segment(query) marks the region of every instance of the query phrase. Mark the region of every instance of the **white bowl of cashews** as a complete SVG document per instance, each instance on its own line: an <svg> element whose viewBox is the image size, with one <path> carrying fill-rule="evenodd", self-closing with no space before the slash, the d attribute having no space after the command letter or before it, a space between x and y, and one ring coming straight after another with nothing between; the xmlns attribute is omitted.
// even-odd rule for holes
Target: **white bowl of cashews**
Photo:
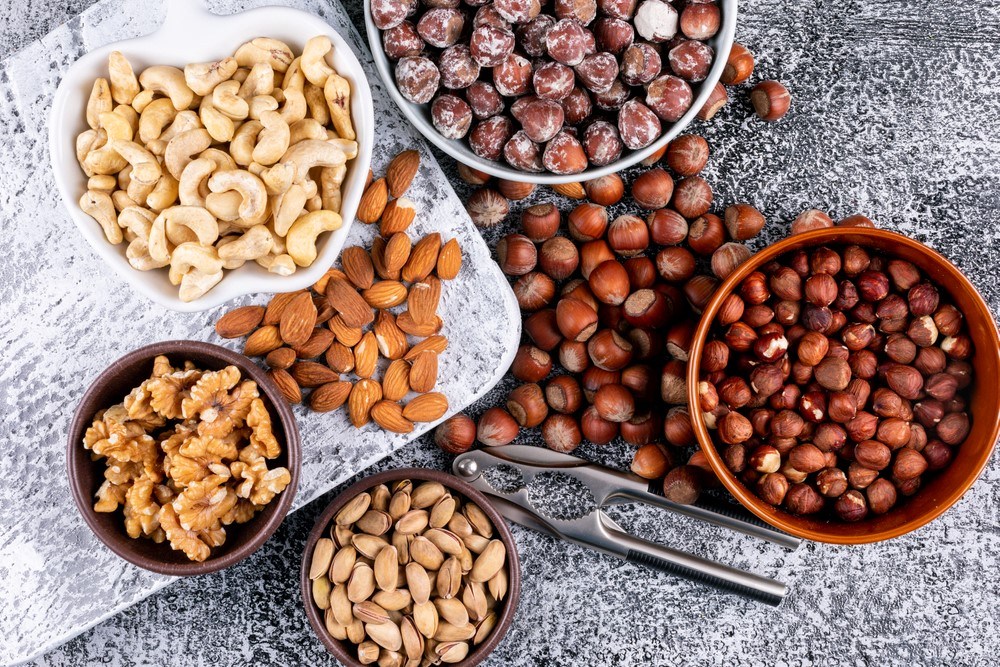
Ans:
<svg viewBox="0 0 1000 667"><path fill-rule="evenodd" d="M319 17L291 8L265 7L228 16L211 15L198 0L169 0L165 23L151 35L103 46L81 57L66 73L55 95L50 121L50 153L57 186L75 224L90 244L125 280L148 298L173 310L189 312L207 309L247 293L296 291L317 281L336 259L345 242L368 177L374 134L373 103L364 70L344 39Z"/></svg>

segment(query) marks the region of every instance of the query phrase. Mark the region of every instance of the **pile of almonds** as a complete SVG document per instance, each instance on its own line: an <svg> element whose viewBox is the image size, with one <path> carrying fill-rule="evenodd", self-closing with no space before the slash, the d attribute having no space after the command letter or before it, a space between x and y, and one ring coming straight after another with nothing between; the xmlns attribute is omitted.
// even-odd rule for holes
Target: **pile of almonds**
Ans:
<svg viewBox="0 0 1000 667"><path fill-rule="evenodd" d="M407 479L388 485L382 484L351 499L335 516L327 537L320 538L314 547L309 568L314 603L324 614L324 625L333 638L354 643L361 664L417 665L461 662L475 645L482 644L495 628L508 587L507 552L503 542L493 537L495 529L486 513L475 504L449 492L441 483L430 481L415 484Z"/></svg>
<svg viewBox="0 0 1000 667"><path fill-rule="evenodd" d="M461 250L455 238L443 244L439 233L428 234L414 244L406 233L415 216L415 205L404 196L419 166L417 151L405 151L392 160L385 176L368 184L359 207L358 219L366 223L379 222L380 232L369 249L356 246L343 249L340 269L332 268L308 290L276 295L266 306L244 306L227 313L216 323L216 333L225 338L248 337L243 352L248 356L264 356L269 375L290 403L303 401L302 389L310 389L309 406L317 412L331 412L346 404L350 421L359 428L372 421L390 432L409 433L417 422L434 422L448 410L445 395L433 391L437 381L438 357L447 347L447 338L439 332L444 324L437 312L443 282L457 277L462 263Z"/></svg>

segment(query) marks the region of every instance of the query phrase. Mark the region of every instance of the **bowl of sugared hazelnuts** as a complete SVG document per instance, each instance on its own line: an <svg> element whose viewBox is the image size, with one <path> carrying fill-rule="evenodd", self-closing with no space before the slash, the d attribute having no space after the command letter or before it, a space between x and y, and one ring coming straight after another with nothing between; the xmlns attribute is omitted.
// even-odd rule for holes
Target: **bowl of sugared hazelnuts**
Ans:
<svg viewBox="0 0 1000 667"><path fill-rule="evenodd" d="M415 127L431 142L463 164L507 180L554 184L589 180L620 171L661 150L696 117L709 118L727 101L723 80L735 32L738 0L383 0L365 0L366 29L375 64L392 98Z"/></svg>
<svg viewBox="0 0 1000 667"><path fill-rule="evenodd" d="M700 447L722 484L745 506L769 524L802 538L832 543L861 544L892 538L919 528L946 511L972 486L991 456L1000 428L1000 342L991 312L967 278L946 259L923 244L893 232L861 227L820 229L791 236L754 255L729 276L704 311L691 348L688 378L690 414Z"/></svg>

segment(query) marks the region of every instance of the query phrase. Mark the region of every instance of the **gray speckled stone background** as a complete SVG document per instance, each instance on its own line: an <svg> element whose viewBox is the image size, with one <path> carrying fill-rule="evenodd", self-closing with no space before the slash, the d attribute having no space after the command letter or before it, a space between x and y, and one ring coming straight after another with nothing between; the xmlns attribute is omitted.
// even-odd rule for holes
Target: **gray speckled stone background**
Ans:
<svg viewBox="0 0 1000 667"><path fill-rule="evenodd" d="M746 0L736 37L758 56L758 76L783 80L793 93L793 111L783 123L765 126L752 118L742 90L712 124L694 127L708 138L714 151L708 172L720 207L737 200L750 200L775 221L769 237L781 236L789 219L806 207L828 208L836 217L862 211L884 226L923 240L952 258L980 288L996 314L1000 307L996 269L1000 227L1000 60L1000 7L988 0L922 2ZM792 597L778 610L763 608L514 527L525 575L520 610L512 630L487 665L742 665L997 664L1000 647L1000 587L995 579L1000 561L1000 471L994 460L972 490L944 517L911 535L864 549L807 544L794 554L641 508L617 508L614 518L638 534L784 580L792 586ZM297 574L304 536L334 491L292 516L262 550L230 571L176 583L37 660L38 665L336 664L312 634L299 605ZM84 8L88 1L35 9L7 0L1 14L4 52L10 53ZM365 472L409 465L446 467L450 461L424 439ZM584 455L621 466L629 459L625 447L585 448ZM502 385L472 408L476 413L501 400L508 386ZM441 160L461 195L467 194L448 159ZM359 3L351 3L352 17L360 26ZM6 420L14 413L8 395Z"/></svg>

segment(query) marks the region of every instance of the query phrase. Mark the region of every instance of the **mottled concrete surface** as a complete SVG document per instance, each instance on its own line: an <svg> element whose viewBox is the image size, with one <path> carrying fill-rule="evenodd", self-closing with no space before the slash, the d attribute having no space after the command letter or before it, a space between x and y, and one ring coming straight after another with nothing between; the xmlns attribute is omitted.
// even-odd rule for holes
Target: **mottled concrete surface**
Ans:
<svg viewBox="0 0 1000 667"><path fill-rule="evenodd" d="M784 122L767 127L750 116L743 89L711 125L694 128L709 139L714 152L708 172L720 207L737 200L752 201L774 221L763 241L783 235L788 221L803 208L820 206L840 217L857 212L926 242L952 258L984 293L995 313L1000 309L996 264L1000 226L1000 88L999 84L1000 7L986 0L931 4L920 2L746 0L737 37L759 56L759 76L781 78L793 92L793 111ZM615 518L638 534L784 580L792 586L792 597L778 610L767 609L515 528L524 576L520 611L511 631L487 665L751 665L998 664L1000 587L996 581L1000 549L1000 472L994 460L972 490L945 517L906 537L860 549L807 544L793 554L657 513L629 507L616 510ZM298 603L297 573L304 536L334 491L294 515L259 553L225 573L177 582L36 661L40 665L336 664L313 636ZM52 25L62 8L52 7L46 17L18 10L1 14L8 53ZM409 465L444 467L450 462L423 441L374 466L371 471ZM626 447L585 448L583 454L619 466L629 460ZM503 399L504 383L472 409L475 413ZM464 196L449 159L442 164ZM64 18L82 7L75 2Z"/></svg>

